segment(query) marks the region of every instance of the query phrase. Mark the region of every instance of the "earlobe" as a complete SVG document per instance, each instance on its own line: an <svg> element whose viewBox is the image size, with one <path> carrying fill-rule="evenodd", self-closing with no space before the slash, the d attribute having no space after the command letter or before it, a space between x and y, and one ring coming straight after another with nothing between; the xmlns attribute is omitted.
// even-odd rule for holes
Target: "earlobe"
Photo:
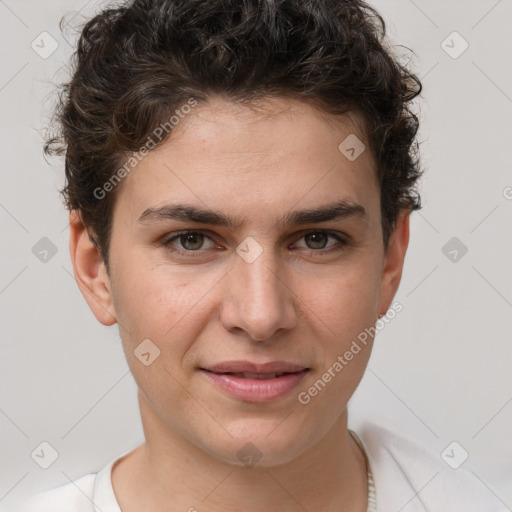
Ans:
<svg viewBox="0 0 512 512"><path fill-rule="evenodd" d="M381 280L381 289L378 313L383 316L389 308L399 286L402 274L405 256L409 241L409 222L411 210L403 209L398 216L394 229L390 237L388 247L386 253Z"/></svg>
<svg viewBox="0 0 512 512"><path fill-rule="evenodd" d="M117 320L113 305L110 280L107 273L99 251L92 242L86 229L76 211L72 211L69 218L70 228L70 240L69 245L72 264L76 281L85 299L98 321L104 325L109 326L115 324Z"/></svg>

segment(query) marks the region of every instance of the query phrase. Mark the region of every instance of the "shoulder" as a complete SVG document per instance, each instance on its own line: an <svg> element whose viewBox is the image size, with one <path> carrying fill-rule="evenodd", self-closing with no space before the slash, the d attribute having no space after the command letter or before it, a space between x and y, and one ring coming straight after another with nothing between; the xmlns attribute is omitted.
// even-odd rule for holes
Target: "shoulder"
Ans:
<svg viewBox="0 0 512 512"><path fill-rule="evenodd" d="M121 512L113 490L111 476L113 466L124 457L134 450L133 448L113 457L98 473L90 473L64 485L40 492L32 496L15 509L7 512L94 512L98 511L107 512Z"/></svg>
<svg viewBox="0 0 512 512"><path fill-rule="evenodd" d="M55 488L40 492L32 496L20 505L16 512L94 512L94 507L93 500L95 480L96 474L87 474L74 481Z"/></svg>
<svg viewBox="0 0 512 512"><path fill-rule="evenodd" d="M367 453L374 480L378 510L381 506L386 510L402 510L406 512L419 511L438 512L474 511L499 512L508 510L477 476L460 466L455 469L441 458L441 453L435 453L409 437L384 426L366 422L356 431ZM459 455L450 451L455 456Z"/></svg>

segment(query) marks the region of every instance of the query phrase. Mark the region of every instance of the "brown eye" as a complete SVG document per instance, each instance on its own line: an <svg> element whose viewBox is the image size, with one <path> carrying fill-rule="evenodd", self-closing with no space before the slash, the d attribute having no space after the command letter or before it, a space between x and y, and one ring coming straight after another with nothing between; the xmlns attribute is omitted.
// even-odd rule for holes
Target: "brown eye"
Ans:
<svg viewBox="0 0 512 512"><path fill-rule="evenodd" d="M308 246L313 249L324 249L327 243L329 236L328 234L321 232L315 232L307 234L304 238Z"/></svg>
<svg viewBox="0 0 512 512"><path fill-rule="evenodd" d="M194 233L189 233L180 235L179 239L182 245L186 250L190 250L192 251L197 250L201 248L204 242L204 235L200 233Z"/></svg>
<svg viewBox="0 0 512 512"><path fill-rule="evenodd" d="M204 233L199 231L185 231L176 233L161 242L163 246L178 253L193 255L196 253L203 253L205 250L213 248L215 244L211 238Z"/></svg>
<svg viewBox="0 0 512 512"><path fill-rule="evenodd" d="M301 238L304 242L305 245L296 245L295 247L302 249L309 249L311 253L325 254L325 253L336 250L342 250L345 246L349 245L349 239L343 234L320 230L306 232ZM329 239L334 240L334 243L329 243Z"/></svg>

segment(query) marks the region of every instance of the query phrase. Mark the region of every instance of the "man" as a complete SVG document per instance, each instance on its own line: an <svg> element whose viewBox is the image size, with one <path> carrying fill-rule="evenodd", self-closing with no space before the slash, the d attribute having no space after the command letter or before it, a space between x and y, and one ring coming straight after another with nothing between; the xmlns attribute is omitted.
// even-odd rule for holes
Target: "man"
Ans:
<svg viewBox="0 0 512 512"><path fill-rule="evenodd" d="M418 79L399 63L384 44L384 24L378 13L361 1L182 0L134 1L99 13L83 28L73 75L59 108L60 136L46 144L47 153L65 151L67 184L63 191L70 214L70 250L76 281L96 318L104 325L118 324L125 354L136 383L146 442L116 458L97 473L34 498L32 510L199 511L399 511L502 510L489 491L477 487L468 474L443 470L441 461L412 442L376 426L359 435L348 429L347 403L360 382L370 356L376 320L388 312L398 288L408 244L410 212L421 207L415 185L421 174L415 151L417 119L408 106L422 89ZM442 473L427 488L422 487L437 471Z"/></svg>

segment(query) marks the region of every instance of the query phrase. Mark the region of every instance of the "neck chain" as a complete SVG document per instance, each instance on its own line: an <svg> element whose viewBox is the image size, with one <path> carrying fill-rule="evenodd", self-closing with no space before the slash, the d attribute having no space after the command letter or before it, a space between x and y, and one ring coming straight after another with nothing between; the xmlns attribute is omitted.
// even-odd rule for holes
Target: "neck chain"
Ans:
<svg viewBox="0 0 512 512"><path fill-rule="evenodd" d="M355 432L349 429L349 432L358 445L360 449L364 456L366 466L367 474L367 479L368 495L367 499L368 503L367 508L367 512L376 512L376 496L375 487L371 470L368 458L365 450L363 446L361 441L358 436Z"/></svg>

